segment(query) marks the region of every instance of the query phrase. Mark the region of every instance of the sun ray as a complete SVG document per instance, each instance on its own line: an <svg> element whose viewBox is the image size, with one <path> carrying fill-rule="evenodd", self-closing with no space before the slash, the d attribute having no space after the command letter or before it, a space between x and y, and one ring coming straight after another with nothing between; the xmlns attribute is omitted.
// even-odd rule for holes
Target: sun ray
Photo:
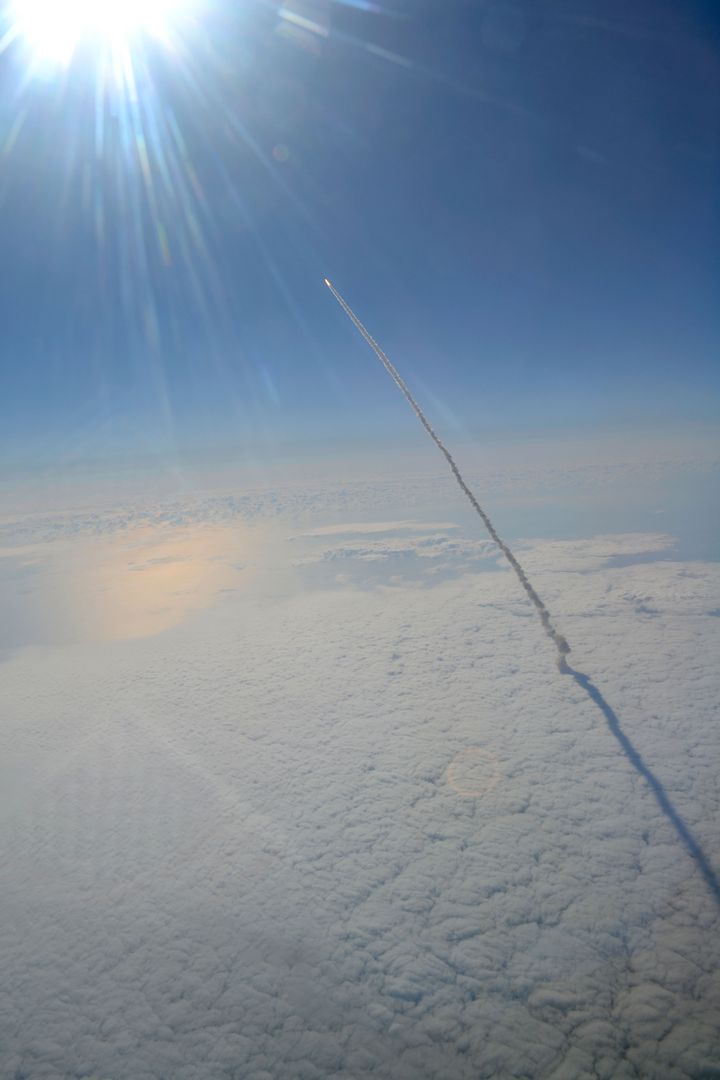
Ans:
<svg viewBox="0 0 720 1080"><path fill-rule="evenodd" d="M55 0L13 0L9 9L10 28L7 33L14 39L19 37L25 40L36 62L68 66L81 43L90 42L100 48L118 48L129 39L140 34L148 34L157 39L167 41L173 20L187 4L185 0L64 0L63 4Z"/></svg>

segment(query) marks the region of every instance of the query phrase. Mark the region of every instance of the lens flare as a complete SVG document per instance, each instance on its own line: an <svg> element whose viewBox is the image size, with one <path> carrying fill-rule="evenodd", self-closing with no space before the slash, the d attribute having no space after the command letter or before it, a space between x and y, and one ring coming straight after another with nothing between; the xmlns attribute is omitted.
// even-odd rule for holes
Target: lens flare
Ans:
<svg viewBox="0 0 720 1080"><path fill-rule="evenodd" d="M16 0L11 6L11 22L14 36L25 40L37 61L65 66L70 63L80 43L91 42L101 47L118 47L136 35L145 34L162 39L167 37L173 20L188 4L189 0L63 0Z"/></svg>
<svg viewBox="0 0 720 1080"><path fill-rule="evenodd" d="M502 777L496 756L490 751L477 747L468 747L458 753L447 769L447 780L456 793L465 798L478 798L490 793L497 785Z"/></svg>

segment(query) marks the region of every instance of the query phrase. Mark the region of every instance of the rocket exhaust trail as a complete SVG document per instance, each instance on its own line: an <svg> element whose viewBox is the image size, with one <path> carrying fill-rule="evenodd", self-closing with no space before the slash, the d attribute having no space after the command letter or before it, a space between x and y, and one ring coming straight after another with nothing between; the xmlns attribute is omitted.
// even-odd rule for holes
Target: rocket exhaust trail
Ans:
<svg viewBox="0 0 720 1080"><path fill-rule="evenodd" d="M715 901L720 905L720 881L691 830L671 800L662 783L646 763L633 743L623 730L615 712L589 677L569 665L566 658L571 650L567 640L553 625L548 609L531 584L523 568L509 547L500 537L492 522L463 478L451 454L433 428L398 371L330 281L325 277L324 282L348 317L374 352L404 396L429 436L444 456L457 483L483 522L487 531L513 569L524 591L536 609L544 630L555 646L557 666L560 672L570 676L603 714L609 730L636 771L647 783L660 809L674 828L689 855L694 859Z"/></svg>
<svg viewBox="0 0 720 1080"><path fill-rule="evenodd" d="M396 368L327 278L325 283L345 312L374 352L403 394L428 434L445 458L457 483L483 522L487 531L509 563L538 614L545 632L556 648L558 665L562 668L570 648L564 636L554 627L547 608L531 584L523 568L507 545L499 535L492 522L463 478L451 454L429 422Z"/></svg>

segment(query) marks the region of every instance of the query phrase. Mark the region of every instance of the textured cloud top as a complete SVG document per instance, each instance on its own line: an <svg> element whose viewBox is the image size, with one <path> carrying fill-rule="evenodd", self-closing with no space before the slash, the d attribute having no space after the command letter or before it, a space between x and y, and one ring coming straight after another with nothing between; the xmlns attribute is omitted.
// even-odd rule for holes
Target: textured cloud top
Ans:
<svg viewBox="0 0 720 1080"><path fill-rule="evenodd" d="M201 586L213 599L184 605L183 618L137 640L36 642L7 653L3 669L3 953L5 957L0 1072L12 1078L83 1076L117 1080L422 1077L680 1078L709 1076L720 1055L716 1021L720 1002L719 910L674 830L580 688L560 675L527 601L488 545L441 519L344 520L337 511L303 529L276 520L241 557L227 538L203 556L224 569ZM577 665L591 671L715 866L720 866L716 662L720 640L720 566L674 560L668 536L629 534L584 540L528 541L517 548L574 648ZM126 520L110 530L139 578L163 556L138 551ZM161 526L177 558L188 553L188 521L179 514ZM42 563L62 540L29 538L25 522L23 559Z"/></svg>

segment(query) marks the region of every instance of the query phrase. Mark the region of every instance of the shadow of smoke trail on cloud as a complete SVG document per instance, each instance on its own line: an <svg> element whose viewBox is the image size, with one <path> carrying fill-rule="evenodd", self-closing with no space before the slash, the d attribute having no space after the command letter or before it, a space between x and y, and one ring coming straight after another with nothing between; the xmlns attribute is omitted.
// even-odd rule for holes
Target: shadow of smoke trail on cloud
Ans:
<svg viewBox="0 0 720 1080"><path fill-rule="evenodd" d="M628 759L640 776L646 780L660 808L673 827L690 855L694 858L705 881L716 901L720 904L720 882L702 849L686 822L673 804L662 783L646 763L639 751L622 728L615 712L589 677L583 673L572 668L563 657L558 665L561 673L570 675L594 703L602 713L612 734L616 739Z"/></svg>
<svg viewBox="0 0 720 1080"><path fill-rule="evenodd" d="M435 431L396 368L329 280L325 277L324 282L346 314L376 355L404 396L425 430L445 458L457 483L483 522L489 534L507 560L536 611L546 634L554 644L557 655L556 660L559 671L572 677L604 715L610 730L619 743L628 760L649 785L661 810L670 822L688 852L696 861L703 877L716 901L720 904L720 882L698 842L668 796L661 782L650 769L628 736L623 732L617 716L589 677L569 666L566 659L571 650L567 640L554 626L548 609L530 582L524 569L506 543L502 540L490 518L468 486L450 452Z"/></svg>

